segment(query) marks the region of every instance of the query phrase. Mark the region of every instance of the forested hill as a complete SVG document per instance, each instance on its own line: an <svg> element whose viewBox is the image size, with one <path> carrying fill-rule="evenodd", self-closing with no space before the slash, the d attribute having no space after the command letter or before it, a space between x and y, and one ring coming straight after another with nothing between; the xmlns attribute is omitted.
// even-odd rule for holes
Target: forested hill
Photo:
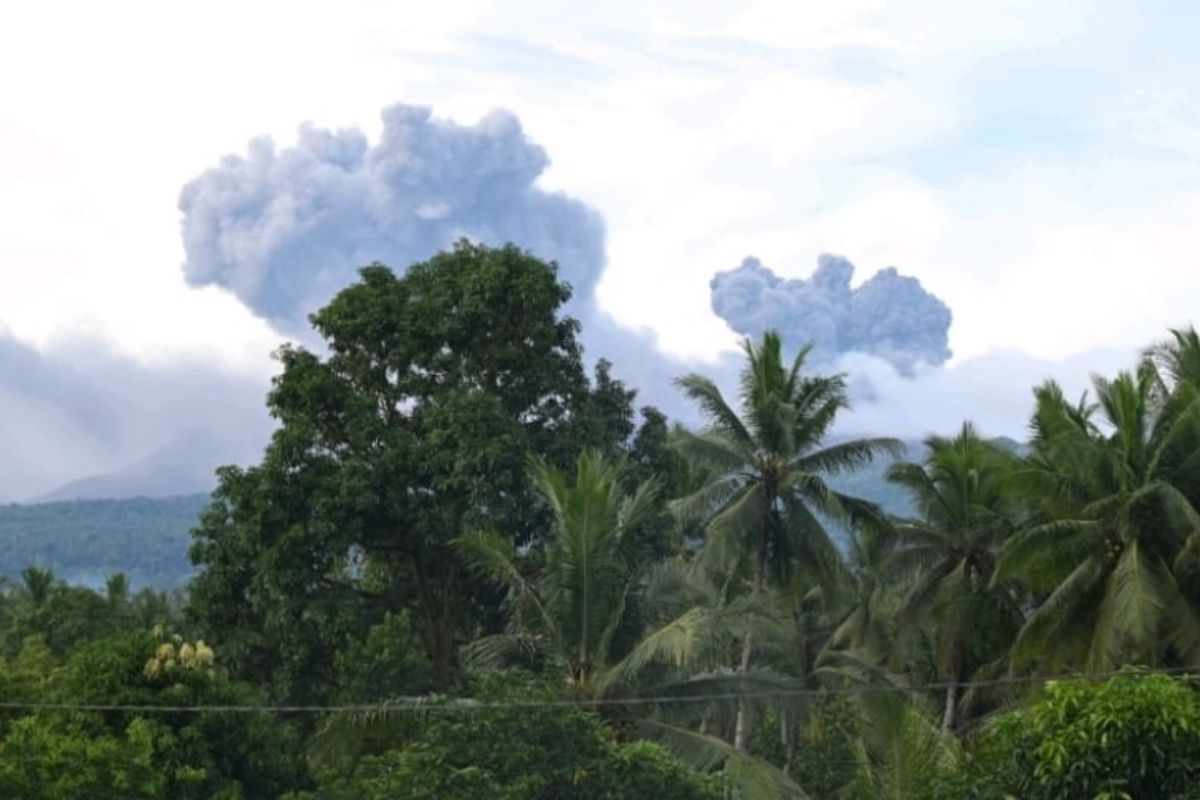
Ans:
<svg viewBox="0 0 1200 800"><path fill-rule="evenodd" d="M203 493L175 497L92 500L21 505L0 505L0 576L15 577L29 564L51 568L59 577L78 583L101 586L108 575L119 570L127 575L134 587L173 588L181 586L193 571L187 557L189 533L209 497Z"/></svg>
<svg viewBox="0 0 1200 800"><path fill-rule="evenodd" d="M0 505L0 575L14 579L28 565L48 567L66 581L101 587L108 574L124 571L136 588L172 589L184 585L193 571L187 557L189 533L209 497L203 493L172 497L87 500L30 504ZM902 490L887 483L882 477L887 465L882 463L831 481L838 489L879 502L892 513L903 514L911 510Z"/></svg>
<svg viewBox="0 0 1200 800"><path fill-rule="evenodd" d="M29 564L52 568L59 577L75 582L99 587L112 572L123 571L135 587L170 589L182 586L193 571L187 557L189 533L209 497L201 493L173 497L88 500L31 504L0 505L0 576L15 577ZM830 481L838 490L877 502L892 514L907 516L913 510L904 490L884 480L888 462L880 461L850 475L839 476ZM906 458L918 458L922 448L919 442L906 442Z"/></svg>

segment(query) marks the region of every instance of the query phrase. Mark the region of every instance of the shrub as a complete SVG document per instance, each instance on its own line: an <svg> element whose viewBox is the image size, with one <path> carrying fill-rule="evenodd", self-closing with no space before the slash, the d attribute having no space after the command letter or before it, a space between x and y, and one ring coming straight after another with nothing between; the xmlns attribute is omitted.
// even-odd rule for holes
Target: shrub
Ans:
<svg viewBox="0 0 1200 800"><path fill-rule="evenodd" d="M1097 684L1058 681L1047 685L1044 697L1029 708L999 716L977 739L959 768L939 780L932 797L992 800L1013 796L1029 800L1056 800L1063 798L1154 800L1184 797L1200 783L1200 698L1190 680L1132 673Z"/></svg>

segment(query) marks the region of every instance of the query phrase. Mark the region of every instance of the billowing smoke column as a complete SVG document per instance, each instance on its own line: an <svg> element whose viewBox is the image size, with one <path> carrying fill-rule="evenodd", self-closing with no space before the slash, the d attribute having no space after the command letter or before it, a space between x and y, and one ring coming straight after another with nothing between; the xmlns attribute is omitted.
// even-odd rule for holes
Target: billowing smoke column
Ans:
<svg viewBox="0 0 1200 800"><path fill-rule="evenodd" d="M471 127L432 118L428 108L398 105L383 110L383 133L373 146L359 130L330 131L303 125L296 145L278 149L268 139L253 140L245 157L231 156L189 183L181 193L186 278L192 286L217 285L229 289L257 314L287 333L305 332L306 318L354 279L359 268L376 260L398 269L427 258L462 237L493 246L511 241L544 259L558 261L561 278L573 285L576 301L589 300L604 263L604 232L600 216L578 201L534 186L549 162L545 151L528 139L515 115L496 110Z"/></svg>
<svg viewBox="0 0 1200 800"><path fill-rule="evenodd" d="M808 280L780 278L754 258L746 258L738 268L716 274L710 282L712 309L737 332L756 337L769 329L777 329L788 346L813 345L812 361L829 364L843 353L858 352L870 354L892 363L902 374L911 375L918 362L938 366L951 356L947 339L952 313L943 302L923 289L917 279L901 275L892 267L880 271L857 288L850 288L854 267L847 259L827 254L819 257L817 269Z"/></svg>

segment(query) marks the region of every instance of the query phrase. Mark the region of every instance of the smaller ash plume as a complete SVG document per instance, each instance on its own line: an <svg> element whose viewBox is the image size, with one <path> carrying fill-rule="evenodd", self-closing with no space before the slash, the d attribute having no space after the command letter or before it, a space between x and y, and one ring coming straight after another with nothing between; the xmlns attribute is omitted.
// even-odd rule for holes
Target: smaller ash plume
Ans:
<svg viewBox="0 0 1200 800"><path fill-rule="evenodd" d="M785 342L794 347L811 343L813 362L831 364L845 353L864 353L886 360L904 375L912 375L918 364L941 365L949 358L948 332L952 317L950 309L939 299L924 289L916 278L901 275L893 266L882 270L855 289L850 286L855 267L845 258L827 254L819 256L817 269L809 279L783 279L752 256L735 269L717 273L710 282L712 309L735 331L755 338L770 328L779 331Z"/></svg>

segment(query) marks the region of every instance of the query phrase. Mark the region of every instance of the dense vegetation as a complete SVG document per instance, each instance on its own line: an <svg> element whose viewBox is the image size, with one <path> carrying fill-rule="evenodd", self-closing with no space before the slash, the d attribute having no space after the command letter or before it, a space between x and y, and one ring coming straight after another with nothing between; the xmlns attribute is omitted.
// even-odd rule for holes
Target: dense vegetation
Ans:
<svg viewBox="0 0 1200 800"><path fill-rule="evenodd" d="M461 245L397 276L378 264L311 318L326 345L321 354L287 346L267 404L280 425L257 466L227 469L193 533L194 577L184 598L129 589L119 576L100 591L68 586L43 569L26 570L0 603L0 691L7 702L53 705L6 709L0 717L0 796L36 798L510 798L1143 798L1190 797L1200 777L1200 694L1185 673L1200 655L1200 336L1184 330L1083 399L1067 399L1053 382L1035 389L1028 448L990 440L968 422L915 455L893 439L830 439L848 396L843 378L806 371L804 351L789 356L776 335L745 343L745 366L735 399L701 374L678 381L707 424L690 431L643 407L602 361L589 376L553 269L517 249ZM900 517L845 489L872 464L910 504Z"/></svg>
<svg viewBox="0 0 1200 800"><path fill-rule="evenodd" d="M164 497L138 497L11 504L0 504L0 577L17 580L25 566L45 567L66 580L100 589L110 574L122 572L134 587L167 590L182 589L196 571L188 557L190 532L211 499L207 493ZM904 490L886 481L887 461L880 461L851 474L834 477L830 483L842 491L877 502L890 513L904 515L911 512L911 502ZM920 453L921 442L905 442L908 453ZM836 531L840 543L844 543L844 530Z"/></svg>

